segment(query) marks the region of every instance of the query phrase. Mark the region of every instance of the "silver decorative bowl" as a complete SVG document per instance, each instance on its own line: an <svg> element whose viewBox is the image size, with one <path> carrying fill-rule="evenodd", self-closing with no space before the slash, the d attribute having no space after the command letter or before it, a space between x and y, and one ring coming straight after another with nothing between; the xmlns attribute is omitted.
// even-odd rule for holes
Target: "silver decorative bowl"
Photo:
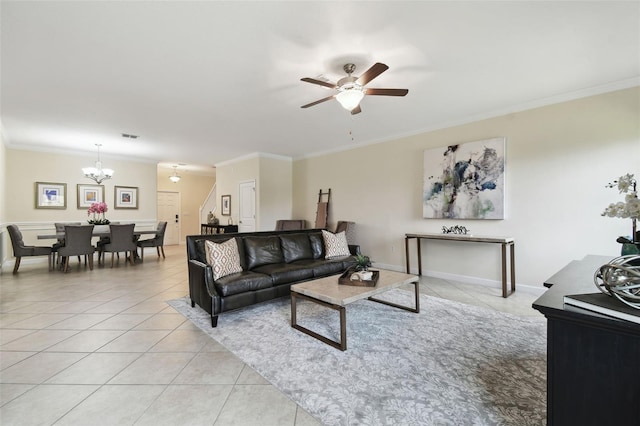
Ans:
<svg viewBox="0 0 640 426"><path fill-rule="evenodd" d="M608 295L616 298L627 305L640 310L640 255L627 255L614 258L608 263L602 266L595 272L594 281L599 290Z"/></svg>

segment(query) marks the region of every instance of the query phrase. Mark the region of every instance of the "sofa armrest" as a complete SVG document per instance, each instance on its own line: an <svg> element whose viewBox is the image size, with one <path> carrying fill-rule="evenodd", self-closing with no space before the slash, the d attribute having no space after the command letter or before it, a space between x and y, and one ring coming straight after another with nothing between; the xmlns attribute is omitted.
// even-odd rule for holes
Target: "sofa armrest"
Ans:
<svg viewBox="0 0 640 426"><path fill-rule="evenodd" d="M220 297L215 289L212 270L211 266L193 259L188 261L189 289L192 307L196 304L212 315L218 315L220 308Z"/></svg>
<svg viewBox="0 0 640 426"><path fill-rule="evenodd" d="M361 254L360 247L359 245L350 245L352 244L348 245L350 253L355 256Z"/></svg>

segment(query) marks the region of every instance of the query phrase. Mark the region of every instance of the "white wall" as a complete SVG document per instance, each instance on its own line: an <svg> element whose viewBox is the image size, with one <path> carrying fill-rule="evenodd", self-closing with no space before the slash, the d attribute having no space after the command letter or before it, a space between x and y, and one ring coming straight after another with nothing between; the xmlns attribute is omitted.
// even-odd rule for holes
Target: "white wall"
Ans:
<svg viewBox="0 0 640 426"><path fill-rule="evenodd" d="M516 280L518 284L541 287L543 281L573 259L579 259L588 254L617 255L621 249L615 238L631 233L631 221L601 217L601 213L609 203L623 200L616 190L604 188L607 183L625 173L633 173L640 178L640 88L629 89L535 109L350 150L295 161L293 167L293 216L314 221L318 188L333 188L328 222L332 228L338 220L355 220L357 244L379 265L401 270L405 265L404 238L405 233L440 232L441 226L464 225L476 235L514 236L516 241ZM500 136L506 137L506 220L423 220L421 203L423 170L423 150ZM497 285L500 278L500 251L498 246L444 242L428 242L423 244L423 270L432 275L488 282ZM411 246L411 261L414 268L416 264L415 241Z"/></svg>

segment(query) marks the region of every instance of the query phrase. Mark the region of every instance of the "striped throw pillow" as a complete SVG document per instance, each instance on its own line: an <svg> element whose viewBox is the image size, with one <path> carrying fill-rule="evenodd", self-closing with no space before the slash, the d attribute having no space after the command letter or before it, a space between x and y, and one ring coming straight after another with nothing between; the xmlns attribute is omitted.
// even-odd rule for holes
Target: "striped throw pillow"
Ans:
<svg viewBox="0 0 640 426"><path fill-rule="evenodd" d="M231 274L243 271L241 266L237 243L235 238L232 238L222 243L216 243L207 240L205 243L206 255L207 263L212 266L214 280L218 280L218 279Z"/></svg>

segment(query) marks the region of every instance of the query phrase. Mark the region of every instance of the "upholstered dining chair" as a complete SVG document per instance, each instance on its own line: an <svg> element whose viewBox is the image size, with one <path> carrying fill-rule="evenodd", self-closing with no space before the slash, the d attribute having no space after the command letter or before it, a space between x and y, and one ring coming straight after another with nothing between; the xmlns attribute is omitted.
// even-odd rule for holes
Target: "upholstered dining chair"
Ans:
<svg viewBox="0 0 640 426"><path fill-rule="evenodd" d="M53 260L52 258L53 254L52 247L44 246L37 246L25 245L24 243L22 234L17 225L12 224L7 226L7 229L9 233L12 244L14 255L16 259L14 265L13 274L16 274L20 265L21 258L27 256L48 256L49 269L53 269Z"/></svg>
<svg viewBox="0 0 640 426"><path fill-rule="evenodd" d="M300 230L305 229L306 225L306 220L276 220L276 231L287 230Z"/></svg>
<svg viewBox="0 0 640 426"><path fill-rule="evenodd" d="M165 255L163 247L164 242L164 238L167 225L167 222L163 221L158 223L156 232L154 237L150 239L140 240L137 242L137 246L141 248L141 260L143 260L144 254L144 248L149 247L156 247L157 252L159 258L162 251L162 257L165 258Z"/></svg>
<svg viewBox="0 0 640 426"><path fill-rule="evenodd" d="M57 222L54 223L56 234L64 235L66 225L80 226L83 223L79 222ZM55 257L60 247L64 246L65 241L64 236L57 237L57 241L52 247L53 255L53 263L56 264L60 262L60 256L58 256L58 260L56 261ZM80 256L79 259L80 262Z"/></svg>
<svg viewBox="0 0 640 426"><path fill-rule="evenodd" d="M65 246L58 248L58 255L62 258L64 269L64 273L68 271L70 256L85 256L85 266L88 260L90 270L93 270L93 255L95 251L95 247L91 243L92 236L94 225L83 225L79 226L71 225L65 225Z"/></svg>
<svg viewBox="0 0 640 426"><path fill-rule="evenodd" d="M111 266L113 269L114 261L114 253L124 252L126 257L128 257L131 263L134 264L134 255L137 250L137 246L134 240L134 230L135 224L128 224L116 225L110 224L110 241L101 248L100 258L107 252L111 252Z"/></svg>

